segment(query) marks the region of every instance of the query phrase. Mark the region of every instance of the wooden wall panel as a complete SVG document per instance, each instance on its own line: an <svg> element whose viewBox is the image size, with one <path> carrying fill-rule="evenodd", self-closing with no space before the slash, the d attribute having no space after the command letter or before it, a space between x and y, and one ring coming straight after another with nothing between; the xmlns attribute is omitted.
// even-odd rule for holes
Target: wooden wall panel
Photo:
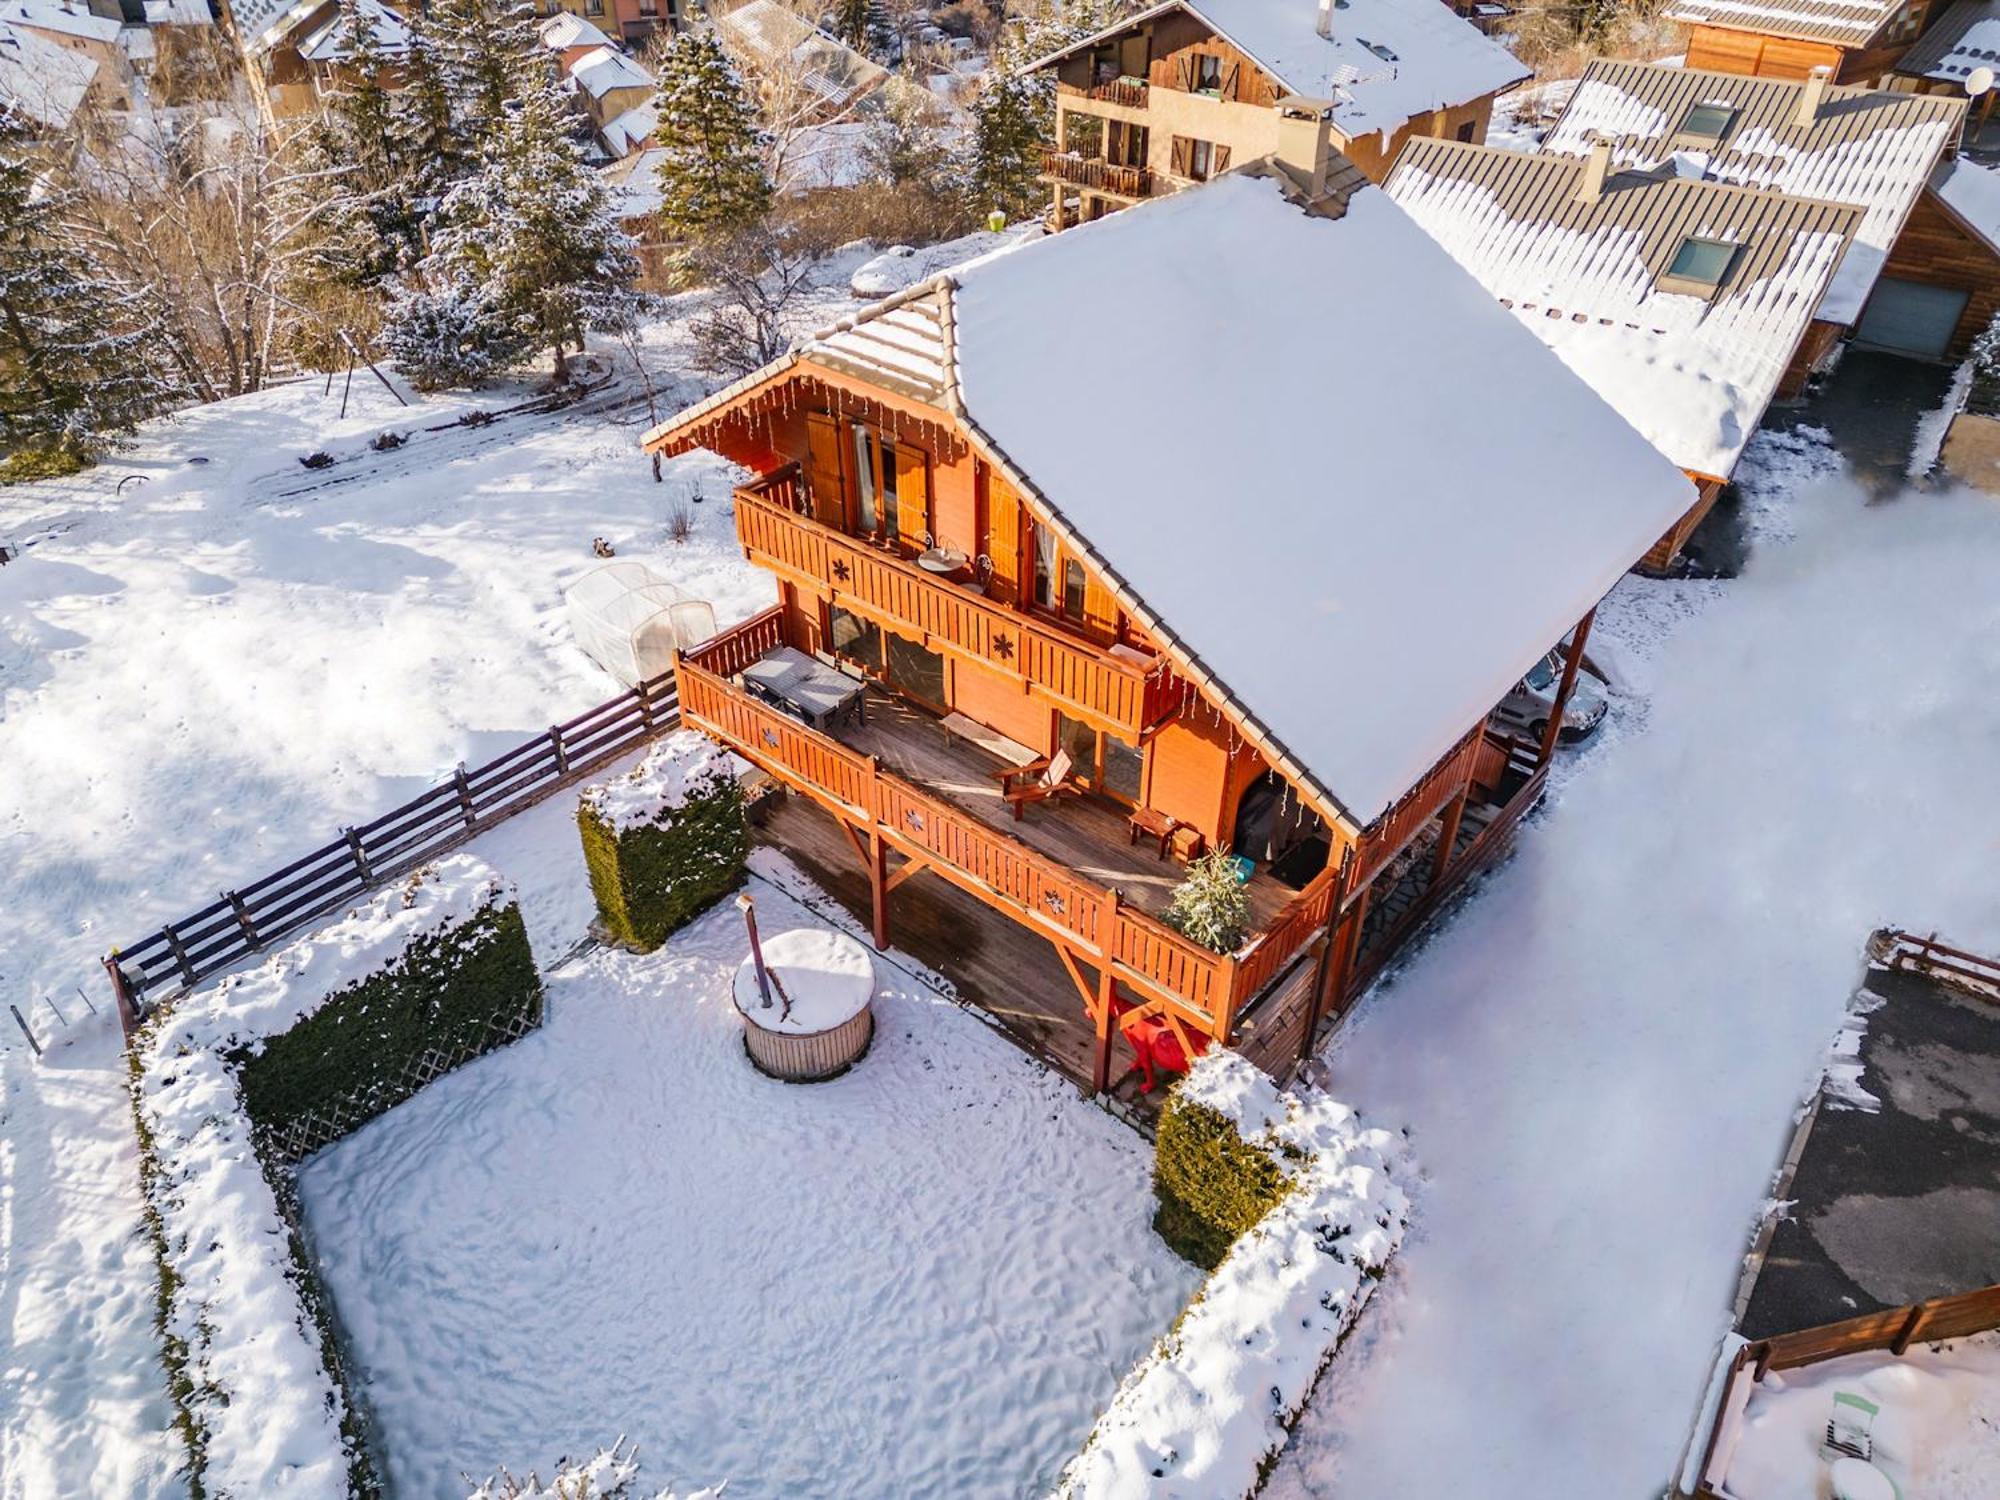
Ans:
<svg viewBox="0 0 2000 1500"><path fill-rule="evenodd" d="M1954 359L1964 356L1972 341L2000 309L2000 255L1970 232L1926 188L1884 264L1883 276L1966 291L1971 295L1946 354Z"/></svg>
<svg viewBox="0 0 2000 1500"><path fill-rule="evenodd" d="M1684 66L1690 69L1803 81L1815 66L1834 67L1836 81L1850 81L1842 75L1843 49L1830 44L1767 36L1724 28L1698 25L1692 28Z"/></svg>
<svg viewBox="0 0 2000 1500"><path fill-rule="evenodd" d="M932 516L930 527L938 545L956 549L973 558L982 550L977 502L976 462L968 453L957 462L939 461L932 466Z"/></svg>
<svg viewBox="0 0 2000 1500"><path fill-rule="evenodd" d="M1048 704L1030 697L1023 682L963 661L953 661L950 689L951 707L1042 755L1050 752L1053 744L1054 712Z"/></svg>
<svg viewBox="0 0 2000 1500"><path fill-rule="evenodd" d="M1212 724L1204 707L1196 705L1191 717L1174 721L1165 726L1152 741L1148 758L1146 803L1199 830L1212 845L1226 839L1229 831L1222 818L1229 781L1230 763L1228 726Z"/></svg>

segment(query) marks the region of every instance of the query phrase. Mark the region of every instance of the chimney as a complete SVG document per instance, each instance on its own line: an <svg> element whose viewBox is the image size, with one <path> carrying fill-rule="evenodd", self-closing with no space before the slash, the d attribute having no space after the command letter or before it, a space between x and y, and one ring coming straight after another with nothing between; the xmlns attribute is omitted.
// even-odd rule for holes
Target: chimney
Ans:
<svg viewBox="0 0 2000 1500"><path fill-rule="evenodd" d="M1802 129L1813 125L1825 100L1831 80L1832 69L1825 64L1813 68L1807 78L1799 96L1795 124Z"/></svg>
<svg viewBox="0 0 2000 1500"><path fill-rule="evenodd" d="M1600 137L1592 139L1574 194L1574 201L1581 204L1594 204L1601 199L1610 165L1611 146L1609 141Z"/></svg>
<svg viewBox="0 0 2000 1500"><path fill-rule="evenodd" d="M1329 169L1330 141L1329 125L1323 110L1280 106L1275 158L1306 186L1309 199L1317 199L1325 193Z"/></svg>
<svg viewBox="0 0 2000 1500"><path fill-rule="evenodd" d="M1333 12L1335 6L1335 0L1317 0L1316 32L1323 39L1332 40Z"/></svg>

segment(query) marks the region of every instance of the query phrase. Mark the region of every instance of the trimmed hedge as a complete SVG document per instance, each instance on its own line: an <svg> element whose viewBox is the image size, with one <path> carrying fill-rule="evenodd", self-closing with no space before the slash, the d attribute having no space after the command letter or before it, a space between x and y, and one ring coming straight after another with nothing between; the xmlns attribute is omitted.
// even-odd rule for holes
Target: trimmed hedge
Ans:
<svg viewBox="0 0 2000 1500"><path fill-rule="evenodd" d="M1236 1125L1212 1108L1183 1099L1176 1089L1162 1111L1157 1130L1154 1187L1158 1201L1153 1228L1179 1256L1204 1270L1215 1270L1235 1242L1279 1203L1294 1185L1273 1154L1245 1140Z"/></svg>
<svg viewBox="0 0 2000 1500"><path fill-rule="evenodd" d="M234 1054L244 1108L265 1136L316 1115L346 1112L350 1131L413 1095L428 1080L414 1077L413 1066L427 1050L467 1059L489 1049L494 1022L524 1013L531 1027L541 1019L542 991L518 902L483 908L468 921L413 940L394 963L329 998L319 1009L280 1035L265 1040L255 1055L246 1050Z"/></svg>
<svg viewBox="0 0 2000 1500"><path fill-rule="evenodd" d="M663 810L657 820L616 829L598 812L587 795L579 802L578 821L586 864L602 924L612 940L646 953L658 948L670 934L740 884L749 849L749 834L741 788L733 777L719 777L713 785L691 794L680 806Z"/></svg>

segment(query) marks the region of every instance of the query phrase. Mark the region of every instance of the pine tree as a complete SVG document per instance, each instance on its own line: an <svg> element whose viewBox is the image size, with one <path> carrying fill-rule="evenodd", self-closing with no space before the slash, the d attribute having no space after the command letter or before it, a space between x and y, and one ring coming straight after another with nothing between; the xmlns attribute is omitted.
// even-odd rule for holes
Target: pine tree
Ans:
<svg viewBox="0 0 2000 1500"><path fill-rule="evenodd" d="M473 159L453 114L451 86L445 59L430 21L413 8L406 23L409 37L402 68L403 87L392 96L388 134L390 155L396 164L398 184L412 211L427 218L452 184L471 171Z"/></svg>
<svg viewBox="0 0 2000 1500"><path fill-rule="evenodd" d="M996 209L1015 218L1035 211L1041 195L1038 179L1044 133L1036 126L1030 90L1017 75L998 73L989 78L974 105L974 141L970 176L971 206L980 215Z"/></svg>
<svg viewBox="0 0 2000 1500"><path fill-rule="evenodd" d="M442 73L460 133L476 150L499 131L512 102L544 76L553 77L553 63L541 45L532 8L518 0L438 0L431 10L431 26L442 65Z"/></svg>
<svg viewBox="0 0 2000 1500"><path fill-rule="evenodd" d="M1197 943L1219 953L1234 953L1247 932L1250 914L1249 897L1230 855L1215 850L1190 862L1185 879L1176 889L1160 920Z"/></svg>
<svg viewBox="0 0 2000 1500"><path fill-rule="evenodd" d="M392 341L407 349L427 338L434 350L449 341L470 359L504 364L539 349L551 352L557 381L567 380L566 349L581 346L585 330L617 330L635 318L639 301L631 287L639 270L631 239L618 224L606 192L572 140L567 105L553 85L528 86L502 122L477 172L451 190L442 206L432 253L421 266L421 290L404 296L392 311Z"/></svg>
<svg viewBox="0 0 2000 1500"><path fill-rule="evenodd" d="M66 195L46 189L29 158L27 125L9 101L0 100L0 454L5 456L4 474L73 469L173 400L179 389L155 362L155 344L129 326L125 294L113 283L94 283L81 268L84 260L57 242Z"/></svg>
<svg viewBox="0 0 2000 1500"><path fill-rule="evenodd" d="M705 31L679 33L660 55L660 85L653 104L659 123L653 142L662 152L657 178L662 192L661 225L671 237L690 241L731 234L757 222L770 210L774 190L764 166L764 138L739 75L713 35Z"/></svg>

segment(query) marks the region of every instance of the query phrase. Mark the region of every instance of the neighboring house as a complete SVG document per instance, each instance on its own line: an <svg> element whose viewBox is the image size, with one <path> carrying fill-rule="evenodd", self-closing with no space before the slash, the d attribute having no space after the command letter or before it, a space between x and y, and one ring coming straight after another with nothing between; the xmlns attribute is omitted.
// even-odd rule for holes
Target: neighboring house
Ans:
<svg viewBox="0 0 2000 1500"><path fill-rule="evenodd" d="M561 12L539 23L538 32L544 47L557 55L560 64L566 73L584 56L598 48L612 45L612 38L586 18L566 12Z"/></svg>
<svg viewBox="0 0 2000 1500"><path fill-rule="evenodd" d="M1992 81L2000 69L2000 0L1959 0L1942 13L1897 63L1890 86L1912 88L1920 92L1974 95L1971 107L1977 128L1986 125L2000 96Z"/></svg>
<svg viewBox="0 0 2000 1500"><path fill-rule="evenodd" d="M734 497L738 540L777 581L780 605L682 655L680 712L797 794L763 814L764 833L872 919L878 946L895 937L1046 1058L1103 1092L1118 1032L1156 1023L1190 1051L1215 1037L1280 1077L1467 872L1491 858L1540 789L1556 734L1531 747L1489 731L1488 712L1566 635L1576 662L1597 601L1694 499L1690 485L1305 121L1284 164L1262 160L1192 191L962 266L856 314L646 435L655 453L709 448L757 473ZM1185 859L1202 849L1233 851L1251 910L1244 942L1225 955L1161 923ZM1073 318L1109 288L1154 315L1088 328ZM1414 401L1449 356L1456 398ZM861 719L778 706L829 708L868 682Z"/></svg>
<svg viewBox="0 0 2000 1500"><path fill-rule="evenodd" d="M1607 144L1582 158L1421 139L1405 146L1385 190L1493 295L1697 485L1701 499L1647 552L1642 568L1666 569L1719 495L1769 404L1787 382L1800 383L1809 325L1863 218L1859 208L1680 176L1670 170L1613 172Z"/></svg>
<svg viewBox="0 0 2000 1500"><path fill-rule="evenodd" d="M727 46L765 64L774 74L796 77L801 87L818 103L809 118L822 124L846 117L864 99L886 85L891 77L887 70L773 0L752 0L713 17Z"/></svg>
<svg viewBox="0 0 2000 1500"><path fill-rule="evenodd" d="M1326 119L1336 147L1372 180L1381 181L1405 139L1421 135L1483 142L1496 94L1530 76L1528 67L1438 0L1319 0L1226 0L1169 0L1029 65L1028 71L1051 70L1056 76L1057 135L1042 174L1052 187L1053 228L1197 182L1276 149L1281 112Z"/></svg>
<svg viewBox="0 0 2000 1500"><path fill-rule="evenodd" d="M1684 175L1859 206L1865 211L1851 248L1817 312L1814 360L1850 329L1861 343L1923 358L1958 357L2000 304L2000 264L1986 244L1939 212L1926 183L1955 154L1967 108L1963 99L1837 86L1818 75L1801 83L1634 63L1592 62L1542 145L1545 152L1583 156L1599 139L1609 139L1613 169L1650 171L1666 167Z"/></svg>
<svg viewBox="0 0 2000 1500"><path fill-rule="evenodd" d="M1964 1496L1996 1494L1994 1393L2000 1390L2000 1041L2000 962L1901 932L1884 932L1871 942L1871 960L1825 1077L1797 1123L1739 1284L1732 1330L1723 1344L1678 1488L1707 1500L1789 1500L1803 1495Z"/></svg>
<svg viewBox="0 0 2000 1500"><path fill-rule="evenodd" d="M1691 68L1797 81L1825 66L1836 83L1882 84L1924 30L1927 21L1944 9L1945 0L1677 0L1664 11L1664 18L1687 23L1691 28L1685 63Z"/></svg>
<svg viewBox="0 0 2000 1500"><path fill-rule="evenodd" d="M657 86L651 73L617 48L607 45L592 49L577 59L568 71L584 110L614 158L626 156L649 140L657 123L649 109Z"/></svg>
<svg viewBox="0 0 2000 1500"><path fill-rule="evenodd" d="M102 71L95 60L59 46L39 32L0 23L0 98L10 101L40 135L55 138L68 130L90 97Z"/></svg>
<svg viewBox="0 0 2000 1500"><path fill-rule="evenodd" d="M91 88L97 103L109 109L130 108L131 60L119 37L123 28L119 22L93 13L77 0L0 0L0 28L25 32L96 65Z"/></svg>
<svg viewBox="0 0 2000 1500"><path fill-rule="evenodd" d="M536 11L551 18L568 14L593 23L601 28L608 26L618 40L642 45L658 30L676 31L685 24L686 0L534 0Z"/></svg>
<svg viewBox="0 0 2000 1500"><path fill-rule="evenodd" d="M238 39L245 52L249 76L273 117L287 117L313 110L327 93L343 85L350 49L345 36L346 12L338 0L309 0L286 8L271 4L236 8ZM399 59L408 51L409 31L400 14L378 0L357 0L385 64L382 82L390 89L402 87Z"/></svg>

